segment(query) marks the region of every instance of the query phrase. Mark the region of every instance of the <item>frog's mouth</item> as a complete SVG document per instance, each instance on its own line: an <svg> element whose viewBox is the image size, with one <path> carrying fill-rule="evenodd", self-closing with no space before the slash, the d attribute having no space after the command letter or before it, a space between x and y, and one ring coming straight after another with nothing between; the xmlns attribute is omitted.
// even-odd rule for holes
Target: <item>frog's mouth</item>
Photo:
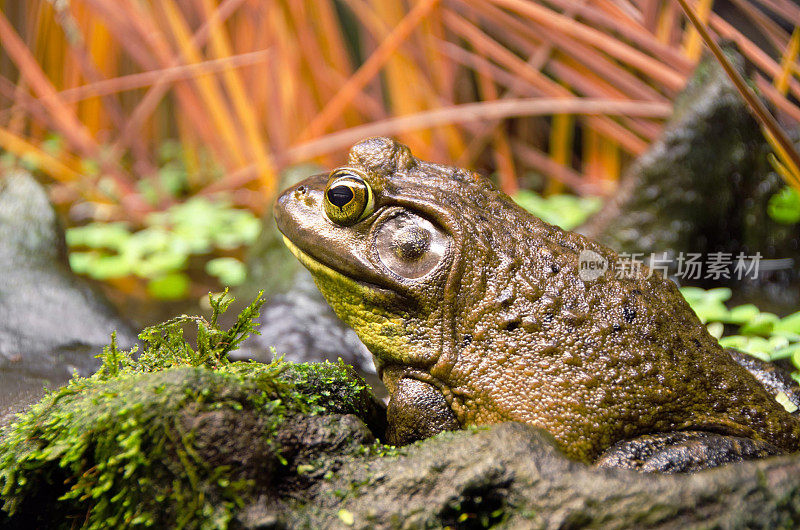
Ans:
<svg viewBox="0 0 800 530"><path fill-rule="evenodd" d="M316 277L317 275L329 278L331 280L343 284L349 284L352 286L377 292L385 295L396 294L394 290L376 284L368 281L357 279L331 267L315 258L301 249L286 236L282 235L284 243L293 255Z"/></svg>
<svg viewBox="0 0 800 530"><path fill-rule="evenodd" d="M315 259L295 245L287 236L282 235L284 243L293 255L309 270L316 274L320 274L331 277L333 279L343 280L356 283L362 283L354 279L347 276Z"/></svg>

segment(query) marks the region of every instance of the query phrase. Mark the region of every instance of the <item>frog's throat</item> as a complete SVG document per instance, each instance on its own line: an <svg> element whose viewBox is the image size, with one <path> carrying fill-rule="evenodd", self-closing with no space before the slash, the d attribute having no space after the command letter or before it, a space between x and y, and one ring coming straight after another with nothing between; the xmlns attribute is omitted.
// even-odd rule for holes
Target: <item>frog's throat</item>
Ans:
<svg viewBox="0 0 800 530"><path fill-rule="evenodd" d="M412 349L406 333L406 324L401 317L382 310L379 305L369 304L365 300L382 295L379 291L357 281L323 264L301 250L284 235L284 242L292 253L311 273L316 285L338 317L353 329L370 351L380 362L406 364L410 362Z"/></svg>

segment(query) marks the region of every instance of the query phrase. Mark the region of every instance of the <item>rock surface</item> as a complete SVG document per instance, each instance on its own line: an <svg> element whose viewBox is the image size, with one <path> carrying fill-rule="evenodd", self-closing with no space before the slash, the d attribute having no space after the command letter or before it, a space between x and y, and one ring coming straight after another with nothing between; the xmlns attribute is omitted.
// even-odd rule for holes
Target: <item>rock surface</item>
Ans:
<svg viewBox="0 0 800 530"><path fill-rule="evenodd" d="M90 379L76 379L31 408L27 414L0 433L0 498L4 512L0 512L0 528L71 528L76 521L91 528L125 527L144 524L159 527L226 527L248 500L265 499L273 504L282 500L280 492L293 490L285 482L300 475L286 473L291 461L312 461L323 452L348 454L372 449L375 434L384 431L384 409L349 366L325 364L309 365L234 363L212 369L187 366L172 367L144 373L137 370L101 371Z"/></svg>
<svg viewBox="0 0 800 530"><path fill-rule="evenodd" d="M757 528L791 528L800 523L800 458L792 456L730 466L686 476L638 474L630 471L596 469L566 459L554 446L550 435L524 424L509 423L478 431L446 433L401 450L401 456L350 460L340 467L332 483L319 488L300 510L282 514L290 527L296 525L343 527L342 509L354 528L481 528L496 525L513 528L675 528L682 527ZM337 490L347 492L342 500L336 494Z"/></svg>
<svg viewBox="0 0 800 530"><path fill-rule="evenodd" d="M136 338L135 333L116 313L101 294L71 272L68 263L63 231L43 189L31 176L22 171L6 176L0 184L0 424L9 413L18 411L27 403L41 397L43 385L57 386L67 380L75 370L82 374L89 374L99 363L94 357L108 341L112 331L117 329L120 345L132 345Z"/></svg>

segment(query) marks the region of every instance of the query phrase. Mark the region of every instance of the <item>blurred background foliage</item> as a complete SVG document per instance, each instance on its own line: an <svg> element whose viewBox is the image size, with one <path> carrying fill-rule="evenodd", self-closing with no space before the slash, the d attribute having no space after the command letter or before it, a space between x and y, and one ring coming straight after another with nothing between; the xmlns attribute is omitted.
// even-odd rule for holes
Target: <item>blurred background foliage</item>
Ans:
<svg viewBox="0 0 800 530"><path fill-rule="evenodd" d="M773 313L760 311L754 304L743 304L728 308L725 303L731 299L732 293L729 288L716 288L705 290L695 287L682 287L681 293L712 335L717 338L723 347L734 348L766 361L775 362L784 362L784 366L791 367L793 377L800 383L800 310L782 318Z"/></svg>
<svg viewBox="0 0 800 530"><path fill-rule="evenodd" d="M187 297L198 278L185 272L195 268L227 285L242 281L242 250L255 238L258 220L278 190L280 174L299 163L314 163L326 168L342 162L348 146L368 135L392 135L407 143L420 158L468 167L495 175L505 192L518 195L520 202L539 214L572 227L598 204L587 197L613 194L623 167L657 138L678 94L703 52L703 42L676 2L667 0L415 0L0 0L0 166L22 165L33 170L48 183L51 197L67 218L73 267L130 293L167 298ZM689 3L714 38L734 41L754 67L754 85L789 129L800 123L799 5L791 0L696 0ZM799 196L790 188L772 207L774 216L792 216ZM209 284L202 284L192 294L204 294Z"/></svg>

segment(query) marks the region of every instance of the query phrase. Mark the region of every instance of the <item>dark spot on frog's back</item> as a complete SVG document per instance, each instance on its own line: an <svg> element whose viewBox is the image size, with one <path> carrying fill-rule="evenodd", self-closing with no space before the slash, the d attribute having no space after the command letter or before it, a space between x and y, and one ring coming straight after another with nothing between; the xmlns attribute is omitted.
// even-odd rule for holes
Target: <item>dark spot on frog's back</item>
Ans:
<svg viewBox="0 0 800 530"><path fill-rule="evenodd" d="M636 316L636 310L627 306L623 308L623 317L625 321L625 322L629 323L633 322Z"/></svg>

